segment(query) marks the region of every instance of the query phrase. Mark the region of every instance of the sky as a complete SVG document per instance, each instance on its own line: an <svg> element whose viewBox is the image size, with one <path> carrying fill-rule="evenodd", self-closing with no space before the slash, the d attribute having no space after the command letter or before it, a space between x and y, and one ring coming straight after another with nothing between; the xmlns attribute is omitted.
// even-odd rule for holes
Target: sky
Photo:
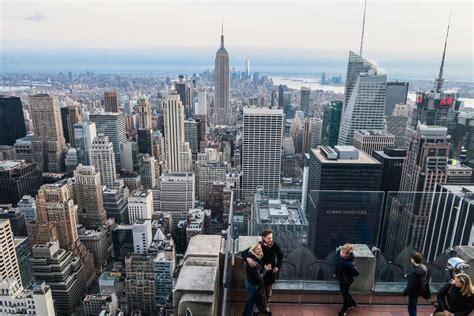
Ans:
<svg viewBox="0 0 474 316"><path fill-rule="evenodd" d="M225 44L230 55L231 65L243 70L245 58L249 57L254 70L270 71L274 69L313 69L317 71L339 72L344 70L349 50L359 51L364 1L357 1L213 1L90 1L44 1L0 0L1 10L1 65L4 71L27 68L94 67L104 69L121 66L125 70L127 66L146 69L153 65L199 68L213 65L215 52L219 44L222 20L224 24ZM374 61L389 72L404 73L408 76L432 77L438 70L450 11L452 16L446 61L446 75L473 81L473 1L408 1L368 0L363 56Z"/></svg>

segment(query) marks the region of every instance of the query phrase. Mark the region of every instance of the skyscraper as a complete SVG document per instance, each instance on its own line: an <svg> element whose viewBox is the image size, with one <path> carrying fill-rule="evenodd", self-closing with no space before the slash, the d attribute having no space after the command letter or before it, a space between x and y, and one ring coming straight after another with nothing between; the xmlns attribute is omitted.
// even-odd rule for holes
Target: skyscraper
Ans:
<svg viewBox="0 0 474 316"><path fill-rule="evenodd" d="M132 228L133 233L134 253L139 254L147 254L149 248L152 241L152 236L151 219L138 219L133 223Z"/></svg>
<svg viewBox="0 0 474 316"><path fill-rule="evenodd" d="M416 131L412 131L406 158L403 167L399 194L387 202L390 208L386 248L381 250L390 257L395 258L405 247L410 246L421 250L423 246L433 194L436 183L443 183L447 181L448 165L448 158L450 149L449 138L446 127L427 126L419 124Z"/></svg>
<svg viewBox="0 0 474 316"><path fill-rule="evenodd" d="M246 107L244 110L243 124L242 165L243 176L242 183L243 194L246 196L255 194L257 188L262 187L266 195L272 198L278 197L278 193L280 180L282 140L283 134L283 109L255 108L250 108Z"/></svg>
<svg viewBox="0 0 474 316"><path fill-rule="evenodd" d="M334 149L326 146L321 146L310 151L307 212L309 223L309 233L308 244L318 257L326 257L333 249L349 240L355 243L376 244L384 193L380 192L381 170L381 163L363 152L356 149L352 146L335 146ZM345 191L342 195L341 190Z"/></svg>
<svg viewBox="0 0 474 316"><path fill-rule="evenodd" d="M279 86L278 93L278 106L280 109L284 109L285 108L284 91L284 86L280 84ZM285 114L287 114L286 112Z"/></svg>
<svg viewBox="0 0 474 316"><path fill-rule="evenodd" d="M215 63L215 97L214 110L217 114L218 117L217 122L218 125L228 125L231 113L230 106L230 76L229 59L229 55L227 51L224 47L224 40L223 27L222 29L221 40L221 44L216 54Z"/></svg>
<svg viewBox="0 0 474 316"><path fill-rule="evenodd" d="M447 249L452 249L457 246L472 246L472 237L474 225L474 205L473 200L474 184L459 185L441 184L437 183L433 201L429 215L426 238L424 239L423 252L426 257L428 262L432 262Z"/></svg>
<svg viewBox="0 0 474 316"><path fill-rule="evenodd" d="M72 197L74 192L73 184L71 179L64 179L56 183L43 185L38 192L37 203L37 221L28 223L27 226L29 240L31 246L39 244L43 244L52 241L57 241L60 247L71 252L71 254L81 258L86 277L86 282L89 283L93 273L94 264L92 256L82 244L78 238L77 223L77 205L75 205Z"/></svg>
<svg viewBox="0 0 474 316"><path fill-rule="evenodd" d="M454 136L461 102L458 98L460 96L456 93L446 93L442 90L444 82L443 74L447 43L450 25L450 20L449 20L441 63L438 78L435 79L435 89L424 93L417 93L416 98L416 107L412 113L411 122L409 122L409 127L414 130L416 129L418 122L432 126L440 126L447 127L449 135Z"/></svg>
<svg viewBox="0 0 474 316"><path fill-rule="evenodd" d="M310 101L311 88L309 87L301 87L301 94L300 107L301 111L303 111L305 115L308 115L309 111Z"/></svg>
<svg viewBox="0 0 474 316"><path fill-rule="evenodd" d="M38 167L36 162L27 162L23 160L17 161L0 161L0 204L3 203L11 204L15 207L19 200L25 195L35 196L38 190L43 183L42 174Z"/></svg>
<svg viewBox="0 0 474 316"><path fill-rule="evenodd" d="M337 145L337 143L339 132L343 103L340 101L332 101L330 105L324 108L323 122L322 133L322 145L329 146L333 146Z"/></svg>
<svg viewBox="0 0 474 316"><path fill-rule="evenodd" d="M11 227L9 219L0 219L0 254L2 262L2 267L0 270L0 279L6 279L11 278L15 279L21 284L22 281L17 258L15 250L15 244Z"/></svg>
<svg viewBox="0 0 474 316"><path fill-rule="evenodd" d="M377 245L381 249L385 249L385 245L387 237L389 209L387 211L386 203L387 199L393 194L392 192L399 190L403 166L406 155L406 150L401 148L390 146L391 147L386 147L381 151L373 151L372 156L382 164L382 172L381 191L385 191L384 204L381 216L381 222Z"/></svg>
<svg viewBox="0 0 474 316"><path fill-rule="evenodd" d="M207 115L207 92L205 87L203 87L198 89L198 102L197 106L195 110L195 115L197 116L199 116L197 115L206 117Z"/></svg>
<svg viewBox="0 0 474 316"><path fill-rule="evenodd" d="M120 149L120 144L126 142L127 138L126 133L126 113L102 113L100 114L91 114L89 117L91 122L95 122L96 126L96 130L97 134L103 134L108 137L109 141L113 144L113 149L115 157L115 161L116 169L120 171L121 170Z"/></svg>
<svg viewBox="0 0 474 316"><path fill-rule="evenodd" d="M154 263L153 256L147 255L132 255L127 256L125 259L125 268L126 272L125 287L127 302L127 307L131 310L141 310L144 315L154 315L155 303L155 295L156 289L155 284Z"/></svg>
<svg viewBox="0 0 474 316"><path fill-rule="evenodd" d="M156 187L157 181L157 165L158 163L155 157L154 157L147 154L143 157L143 161L141 171L141 178L144 189L153 189Z"/></svg>
<svg viewBox="0 0 474 316"><path fill-rule="evenodd" d="M356 148L365 152L371 156L374 151L382 151L386 146L390 146L394 145L395 136L383 130L354 130L353 146Z"/></svg>
<svg viewBox="0 0 474 316"><path fill-rule="evenodd" d="M105 224L107 219L105 210L103 204L103 200L102 187L99 172L97 172L94 166L85 166L79 165L74 172L75 184L75 190L78 208L78 222L89 229L95 229Z"/></svg>
<svg viewBox="0 0 474 316"><path fill-rule="evenodd" d="M56 312L60 314L70 315L81 301L82 296L85 292L86 286L86 278L84 268L80 260L70 252L59 248L58 242L47 242L49 243L38 245L33 245L32 250L33 257L32 259L34 275L36 280L42 282L46 282L50 286Z"/></svg>
<svg viewBox="0 0 474 316"><path fill-rule="evenodd" d="M56 172L61 172L63 169L63 149L65 146L65 140L63 134L58 97L53 97L46 94L40 94L29 97L30 107L34 129L33 143L35 160L43 171Z"/></svg>
<svg viewBox="0 0 474 316"><path fill-rule="evenodd" d="M119 112L118 99L118 95L116 91L108 91L104 92L104 106L105 112Z"/></svg>
<svg viewBox="0 0 474 316"><path fill-rule="evenodd" d="M346 80L345 93L345 102L342 114L338 142L339 145L352 145L352 142L354 130L361 129L376 129L380 130L384 129L384 121L386 89L386 74L374 64L368 61L351 51L349 54L349 60Z"/></svg>
<svg viewBox="0 0 474 316"><path fill-rule="evenodd" d="M130 195L128 199L129 222L131 224L135 223L136 220L141 219L149 219L151 220L153 212L153 198L151 190L145 190L143 191L139 190L137 191L133 191Z"/></svg>
<svg viewBox="0 0 474 316"><path fill-rule="evenodd" d="M95 123L91 122L80 122L82 123L75 124L73 128L74 132L74 136L77 159L79 164L88 165L92 165L92 158L91 154L92 142L97 135L96 131L96 127Z"/></svg>
<svg viewBox="0 0 474 316"><path fill-rule="evenodd" d="M189 162L190 157L187 157L190 153L189 145L185 147L184 118L184 108L182 103L180 100L176 90L172 89L166 99L164 105L164 112L165 146L167 170L172 171L183 171L187 170L187 165Z"/></svg>
<svg viewBox="0 0 474 316"><path fill-rule="evenodd" d="M62 124L63 131L65 142L70 144L73 147L75 147L74 129L74 125L78 123L82 122L82 114L80 106L76 104L60 108Z"/></svg>
<svg viewBox="0 0 474 316"><path fill-rule="evenodd" d="M117 179L115 160L113 146L109 141L108 137L100 133L93 141L91 151L92 160L92 164L95 168L100 174L101 184L109 186Z"/></svg>
<svg viewBox="0 0 474 316"><path fill-rule="evenodd" d="M178 219L182 218L182 214L187 214L188 210L195 207L195 175L191 172L164 172L158 179L155 203L155 208L163 212L171 212L176 223Z"/></svg>
<svg viewBox="0 0 474 316"><path fill-rule="evenodd" d="M152 118L151 107L149 103L146 99L147 98L140 98L138 106L136 107L136 111L138 114L138 128L147 129L152 129Z"/></svg>
<svg viewBox="0 0 474 316"><path fill-rule="evenodd" d="M23 109L22 103L19 97L12 97L0 95L0 124L2 131L0 134L0 145L8 145L13 146L16 140L25 136L26 134L26 130Z"/></svg>
<svg viewBox="0 0 474 316"><path fill-rule="evenodd" d="M149 102L145 98L141 98L137 107L136 110L138 114L138 145L140 153L145 154L153 155L153 150L152 127L152 123L151 108Z"/></svg>

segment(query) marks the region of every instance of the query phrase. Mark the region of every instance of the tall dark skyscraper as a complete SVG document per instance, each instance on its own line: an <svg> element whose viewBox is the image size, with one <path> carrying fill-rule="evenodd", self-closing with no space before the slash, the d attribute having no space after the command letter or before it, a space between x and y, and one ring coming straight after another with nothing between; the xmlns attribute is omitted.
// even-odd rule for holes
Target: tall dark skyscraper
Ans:
<svg viewBox="0 0 474 316"><path fill-rule="evenodd" d="M36 162L14 161L0 161L0 204L4 203L16 205L24 195L36 196L38 190L41 186L43 182L42 174Z"/></svg>
<svg viewBox="0 0 474 316"><path fill-rule="evenodd" d="M306 87L302 87L301 90L301 99L300 108L304 113L306 115L308 114L309 110L310 103L310 99L311 89Z"/></svg>
<svg viewBox="0 0 474 316"><path fill-rule="evenodd" d="M104 106L105 112L119 112L119 108L118 95L116 91L108 91L104 93Z"/></svg>
<svg viewBox="0 0 474 316"><path fill-rule="evenodd" d="M224 37L223 30L222 28L221 40L221 44L216 54L215 61L215 97L214 110L217 115L217 125L225 125L229 124L230 114L231 116L230 107L230 76L229 55L227 51L224 47Z"/></svg>
<svg viewBox="0 0 474 316"><path fill-rule="evenodd" d="M342 110L343 104L341 101L332 101L330 106L325 107L324 112L323 118L322 139L322 145L329 146L333 146L337 145Z"/></svg>
<svg viewBox="0 0 474 316"><path fill-rule="evenodd" d="M385 111L385 115L391 115L394 109L396 104L406 104L409 86L409 82L387 82L386 90Z"/></svg>
<svg viewBox="0 0 474 316"><path fill-rule="evenodd" d="M19 97L12 97L0 95L0 126L1 130L0 135L0 145L8 145L13 146L16 140L21 138L26 135L26 130L23 111L22 103Z"/></svg>
<svg viewBox="0 0 474 316"><path fill-rule="evenodd" d="M381 163L363 152L358 150L352 146L335 146L334 149L327 146L321 146L316 149L310 149L307 214L310 227L308 242L310 248L322 259L338 246L347 242L376 245L384 193L380 192L381 174ZM342 194L339 190L347 190Z"/></svg>
<svg viewBox="0 0 474 316"><path fill-rule="evenodd" d="M285 105L284 98L284 87L283 85L279 85L278 94L278 107L282 109L284 109L284 103ZM285 114L286 115L287 115L286 111Z"/></svg>
<svg viewBox="0 0 474 316"><path fill-rule="evenodd" d="M386 147L381 151L373 151L372 156L382 164L382 174L381 191L384 191L386 195L384 200L388 199L387 195L399 190L403 166L406 155L406 150L401 148L393 147ZM388 220L385 207L386 203L384 203L383 211L381 215L381 225L378 240L378 247L382 250L385 246L386 236L388 228Z"/></svg>

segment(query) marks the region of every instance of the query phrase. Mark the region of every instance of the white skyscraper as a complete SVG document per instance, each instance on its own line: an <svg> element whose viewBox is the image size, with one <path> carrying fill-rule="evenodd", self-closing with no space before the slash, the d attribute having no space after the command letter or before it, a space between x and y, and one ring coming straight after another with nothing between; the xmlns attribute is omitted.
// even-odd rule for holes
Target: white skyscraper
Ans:
<svg viewBox="0 0 474 316"><path fill-rule="evenodd" d="M190 167L191 151L188 143L187 147L185 141L184 122L184 108L179 96L175 89L171 89L170 93L166 98L163 111L164 115L165 144L166 160L167 169L170 171L188 171Z"/></svg>
<svg viewBox="0 0 474 316"><path fill-rule="evenodd" d="M112 144L107 137L100 133L92 142L92 148L91 152L92 156L92 163L100 174L101 183L105 185L110 186L115 181L117 176L116 171L115 158Z"/></svg>
<svg viewBox="0 0 474 316"><path fill-rule="evenodd" d="M345 90L345 102L342 113L338 142L339 145L352 145L354 130L363 129L384 130L384 121L386 90L386 83L387 77L384 71L379 68L374 64L366 60L357 54L350 52Z"/></svg>
<svg viewBox="0 0 474 316"><path fill-rule="evenodd" d="M128 199L129 222L131 224L135 223L136 220L141 219L151 219L153 212L153 199L151 190L147 190L143 191L137 190L131 193Z"/></svg>
<svg viewBox="0 0 474 316"><path fill-rule="evenodd" d="M207 116L207 93L206 88L199 88L198 91L198 102L197 106L195 110L195 115L198 115Z"/></svg>
<svg viewBox="0 0 474 316"><path fill-rule="evenodd" d="M132 228L134 248L134 253L141 254L146 254L150 245L152 241L152 235L151 220L147 219L138 219L133 223Z"/></svg>
<svg viewBox="0 0 474 316"><path fill-rule="evenodd" d="M243 129L242 164L243 178L242 185L244 196L255 194L257 188L262 187L266 195L272 198L278 197L278 193L280 180L282 140L283 134L283 119L284 115L282 109L256 108L244 108Z"/></svg>
<svg viewBox="0 0 474 316"><path fill-rule="evenodd" d="M230 78L229 55L227 51L224 47L224 39L223 30L222 28L221 40L221 44L216 54L215 63L215 95L214 112L217 113L217 125L225 125L229 124L230 108Z"/></svg>

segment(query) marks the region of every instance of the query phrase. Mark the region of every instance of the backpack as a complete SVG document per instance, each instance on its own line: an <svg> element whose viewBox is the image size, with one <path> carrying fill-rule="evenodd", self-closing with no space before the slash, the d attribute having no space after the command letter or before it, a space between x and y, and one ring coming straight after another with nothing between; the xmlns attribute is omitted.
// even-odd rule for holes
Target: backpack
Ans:
<svg viewBox="0 0 474 316"><path fill-rule="evenodd" d="M422 290L420 294L420 296L427 300L428 300L431 298L430 281L430 272L428 268L427 271L427 272L424 278L421 279L422 286Z"/></svg>

